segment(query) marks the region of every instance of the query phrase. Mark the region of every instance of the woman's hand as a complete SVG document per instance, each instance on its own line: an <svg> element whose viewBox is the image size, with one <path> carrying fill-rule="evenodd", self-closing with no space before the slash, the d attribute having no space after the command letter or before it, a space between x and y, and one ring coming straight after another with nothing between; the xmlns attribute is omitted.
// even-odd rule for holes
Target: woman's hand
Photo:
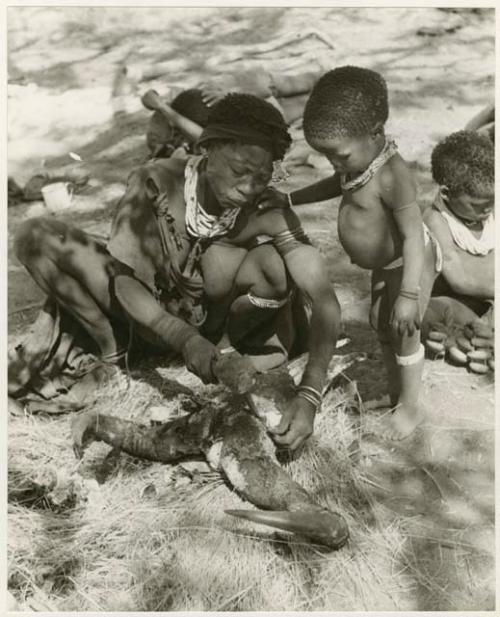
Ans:
<svg viewBox="0 0 500 617"><path fill-rule="evenodd" d="M295 450L305 442L310 437L313 432L316 409L314 405L300 396L296 396L290 403L282 414L281 420L278 426L268 429L273 436L273 440L279 445L287 447L291 450Z"/></svg>
<svg viewBox="0 0 500 617"><path fill-rule="evenodd" d="M266 210L274 208L290 208L290 203L289 198L287 194L272 187L267 187L260 195L257 200L257 206L259 210Z"/></svg>
<svg viewBox="0 0 500 617"><path fill-rule="evenodd" d="M390 324L395 334L402 336L406 333L409 336L413 336L416 330L420 329L420 314L418 300L406 298L400 295L396 299L391 316Z"/></svg>
<svg viewBox="0 0 500 617"><path fill-rule="evenodd" d="M218 356L218 350L212 343L200 335L195 335L187 340L182 349L182 354L185 362L188 369L195 374L205 383L213 383L215 379L212 368Z"/></svg>
<svg viewBox="0 0 500 617"><path fill-rule="evenodd" d="M213 372L219 381L231 390L240 394L248 392L255 386L257 373L256 369L248 356L242 355L235 350L229 353L221 354L217 357L213 367Z"/></svg>

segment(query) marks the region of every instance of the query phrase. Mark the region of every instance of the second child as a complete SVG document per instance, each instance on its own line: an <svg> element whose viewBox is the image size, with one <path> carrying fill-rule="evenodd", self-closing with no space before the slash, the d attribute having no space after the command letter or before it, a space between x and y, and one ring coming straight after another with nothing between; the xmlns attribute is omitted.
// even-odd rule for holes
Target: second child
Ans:
<svg viewBox="0 0 500 617"><path fill-rule="evenodd" d="M424 348L421 342L420 325L438 269L439 249L425 229L420 208L416 200L416 188L410 169L398 152L396 143L386 135L384 128L389 113L387 87L381 75L365 68L346 66L329 71L316 84L306 105L304 116L304 134L309 145L329 160L335 172L332 176L285 196L275 193L275 206L285 201L294 206L342 196L338 214L338 233L340 242L354 264L372 271L372 294L370 322L377 332L388 376L388 403L394 409L383 431L386 437L397 440L408 436L424 417L419 398L424 358Z"/></svg>

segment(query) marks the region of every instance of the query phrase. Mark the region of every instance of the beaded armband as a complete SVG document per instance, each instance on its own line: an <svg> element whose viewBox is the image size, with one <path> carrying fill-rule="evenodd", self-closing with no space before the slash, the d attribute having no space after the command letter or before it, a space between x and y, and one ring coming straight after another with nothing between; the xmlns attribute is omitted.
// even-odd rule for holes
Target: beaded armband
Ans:
<svg viewBox="0 0 500 617"><path fill-rule="evenodd" d="M273 238L273 244L280 255L280 256L284 257L286 254L302 245L311 245L311 243L301 226L299 226L291 230L286 230L277 234Z"/></svg>

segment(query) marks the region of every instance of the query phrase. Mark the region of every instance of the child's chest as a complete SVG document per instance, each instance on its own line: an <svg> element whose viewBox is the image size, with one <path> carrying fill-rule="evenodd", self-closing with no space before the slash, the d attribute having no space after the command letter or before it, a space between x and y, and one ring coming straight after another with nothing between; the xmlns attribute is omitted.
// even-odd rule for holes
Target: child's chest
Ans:
<svg viewBox="0 0 500 617"><path fill-rule="evenodd" d="M390 212L383 202L379 192L375 187L370 187L371 183L355 191L343 191L342 198L339 210L338 222L339 228L343 227L362 228L376 224L385 224L392 219Z"/></svg>

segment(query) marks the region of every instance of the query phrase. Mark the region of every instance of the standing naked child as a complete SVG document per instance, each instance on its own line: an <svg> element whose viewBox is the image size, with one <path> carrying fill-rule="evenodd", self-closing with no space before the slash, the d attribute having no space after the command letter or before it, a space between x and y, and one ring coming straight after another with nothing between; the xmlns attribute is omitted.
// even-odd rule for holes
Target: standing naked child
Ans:
<svg viewBox="0 0 500 617"><path fill-rule="evenodd" d="M416 188L409 168L398 152L396 144L384 134L384 126L388 116L388 99L386 83L378 73L367 69L347 66L328 71L316 84L307 103L304 114L304 134L309 145L327 157L335 171L334 175L287 195L277 193L268 205L299 205L342 196L338 217L339 240L354 264L372 271L372 303L369 322L377 331L388 375L388 397L383 401L394 409L384 432L389 439L401 439L410 434L423 418L423 411L419 404L419 394L424 358L424 349L420 339L420 321L425 310L436 275L437 247L424 230L421 212L416 200Z"/></svg>

